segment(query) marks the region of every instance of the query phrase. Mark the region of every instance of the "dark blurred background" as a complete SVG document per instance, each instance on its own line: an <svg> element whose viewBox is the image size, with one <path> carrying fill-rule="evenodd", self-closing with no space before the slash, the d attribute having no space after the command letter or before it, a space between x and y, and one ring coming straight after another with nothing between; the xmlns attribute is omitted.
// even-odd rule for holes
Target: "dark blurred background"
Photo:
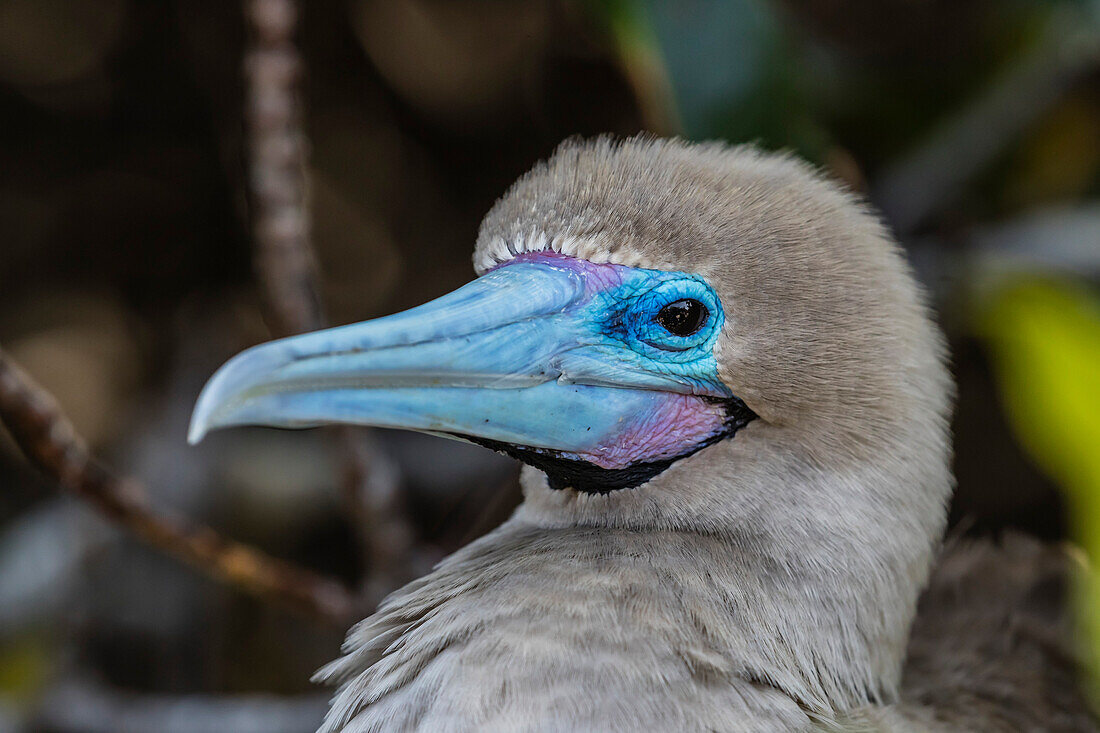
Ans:
<svg viewBox="0 0 1100 733"><path fill-rule="evenodd" d="M1053 541L1072 538L1091 551L1100 521L1100 5L1082 0L682 0L309 0L298 29L314 244L329 321L347 323L410 307L471 279L470 256L480 218L510 182L567 136L651 131L793 149L872 200L904 243L949 335L959 395L955 424L958 489L951 517L957 532L990 535L1017 528ZM152 501L213 525L219 531L343 580L373 600L502 520L519 500L513 462L472 446L409 434L372 433L369 464L387 505L359 527L343 506L341 456L324 431L233 430L189 448L184 440L190 409L205 378L232 353L270 337L252 264L242 63L250 37L240 4L211 0L0 0L0 345L57 398L96 454L146 483ZM32 471L0 430L0 731L308 731L318 723L327 695L307 682L313 669L335 656L342 632L229 589L129 538Z"/></svg>

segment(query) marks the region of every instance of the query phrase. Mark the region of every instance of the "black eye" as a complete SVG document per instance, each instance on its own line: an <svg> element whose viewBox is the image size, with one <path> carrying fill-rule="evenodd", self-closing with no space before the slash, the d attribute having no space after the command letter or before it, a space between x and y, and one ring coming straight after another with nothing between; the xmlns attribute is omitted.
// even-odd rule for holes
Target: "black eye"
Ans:
<svg viewBox="0 0 1100 733"><path fill-rule="evenodd" d="M709 317L709 312L703 304L693 299L681 299L666 305L657 313L655 321L675 336L686 337L698 332L706 323Z"/></svg>

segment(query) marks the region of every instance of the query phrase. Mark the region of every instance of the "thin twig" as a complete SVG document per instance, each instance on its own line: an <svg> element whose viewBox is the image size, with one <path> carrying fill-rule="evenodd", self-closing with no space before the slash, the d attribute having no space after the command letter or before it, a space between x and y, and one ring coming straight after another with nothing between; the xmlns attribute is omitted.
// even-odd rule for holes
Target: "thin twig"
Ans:
<svg viewBox="0 0 1100 733"><path fill-rule="evenodd" d="M310 243L311 224L307 202L307 152L297 89L303 65L294 41L298 10L294 0L243 0L252 35L245 61L246 91L246 118L248 134L253 235L256 243L256 264L274 329L280 336L319 329L325 320L319 294L316 259Z"/></svg>
<svg viewBox="0 0 1100 733"><path fill-rule="evenodd" d="M649 132L665 136L683 133L683 122L680 116L667 66L651 19L643 4L637 3L592 3L589 8L605 26L612 46L615 60L634 97L643 129Z"/></svg>
<svg viewBox="0 0 1100 733"><path fill-rule="evenodd" d="M273 329L280 336L320 329L327 324L319 291L318 268L312 245L307 173L308 145L302 126L302 112L298 85L304 67L294 39L299 9L295 0L244 0L245 12L252 34L245 62L247 86L246 120L249 138L251 195L256 268ZM358 533L370 576L367 587L385 586L386 591L407 579L402 561L412 549L413 533L400 508L393 471L378 465L382 460L365 430L341 428L334 430L343 465L343 493L346 510Z"/></svg>
<svg viewBox="0 0 1100 733"><path fill-rule="evenodd" d="M88 454L85 443L49 393L30 378L0 348L0 417L29 462L64 488L94 506L104 516L155 547L220 580L267 600L274 601L334 625L346 625L354 607L349 592L338 582L267 555L256 549L225 538L210 528L162 511L155 511L148 505L143 488L133 479L117 475Z"/></svg>

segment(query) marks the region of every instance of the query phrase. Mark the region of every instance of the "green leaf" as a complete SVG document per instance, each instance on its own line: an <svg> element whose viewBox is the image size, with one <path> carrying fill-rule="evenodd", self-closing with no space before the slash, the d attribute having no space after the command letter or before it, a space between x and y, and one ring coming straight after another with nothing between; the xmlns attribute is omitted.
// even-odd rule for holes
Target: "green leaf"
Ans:
<svg viewBox="0 0 1100 733"><path fill-rule="evenodd" d="M1030 277L999 287L979 310L977 327L989 346L1002 399L1012 427L1026 451L1066 492L1074 535L1094 566L1100 555L1100 298L1084 284L1069 280ZM1087 657L1093 673L1093 692L1100 697L1100 582L1095 571L1081 572L1077 586L1078 616L1091 642Z"/></svg>

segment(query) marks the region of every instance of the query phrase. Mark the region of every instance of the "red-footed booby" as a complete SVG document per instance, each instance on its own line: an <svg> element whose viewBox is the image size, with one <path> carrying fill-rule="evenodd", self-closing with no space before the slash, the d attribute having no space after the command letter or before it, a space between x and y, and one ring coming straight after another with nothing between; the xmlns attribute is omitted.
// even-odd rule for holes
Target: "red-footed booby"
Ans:
<svg viewBox="0 0 1100 733"><path fill-rule="evenodd" d="M472 440L524 460L524 502L504 525L444 560L432 573L395 592L350 632L343 655L317 675L339 686L323 731L558 731L1049 730L1042 714L1090 730L1093 723L1072 691L1030 718L1012 707L1051 679L1041 662L1007 676L1000 667L1034 646L1006 621L1027 613L1026 588L1050 566L1040 549L1017 550L1029 570L998 576L993 550L956 559L944 583L965 586L966 604L948 591L911 639L918 598L937 556L952 484L948 420L953 397L943 341L897 245L863 204L791 157L717 144L642 139L571 142L517 181L484 219L473 258L479 278L445 297L398 315L263 344L233 358L210 380L195 409L191 440L214 428L250 424L296 427L336 422L413 429ZM1005 652L991 659L982 641ZM908 646L915 660L903 674Z"/></svg>

